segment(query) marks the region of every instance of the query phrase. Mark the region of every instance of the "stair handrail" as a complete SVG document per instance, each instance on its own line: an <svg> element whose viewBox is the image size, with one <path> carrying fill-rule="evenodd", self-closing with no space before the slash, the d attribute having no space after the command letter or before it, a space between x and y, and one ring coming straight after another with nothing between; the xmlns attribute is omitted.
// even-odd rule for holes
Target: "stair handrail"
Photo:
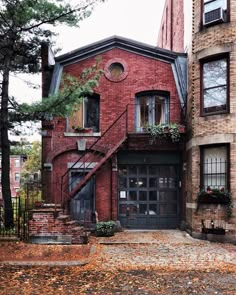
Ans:
<svg viewBox="0 0 236 295"><path fill-rule="evenodd" d="M108 133L112 128L120 119L124 114L126 114L125 123L125 131L127 135L127 110L128 104L127 104L125 109L113 122L101 135L101 136L96 140L89 146L88 150L90 150ZM81 159L85 156L86 156L87 151L84 151L81 155L77 160L77 161L73 163L73 165L69 168L67 170L61 177L61 205L63 202L63 189L64 177L75 167L77 163L79 163ZM79 170L82 166L83 168L84 163L83 163L78 167Z"/></svg>

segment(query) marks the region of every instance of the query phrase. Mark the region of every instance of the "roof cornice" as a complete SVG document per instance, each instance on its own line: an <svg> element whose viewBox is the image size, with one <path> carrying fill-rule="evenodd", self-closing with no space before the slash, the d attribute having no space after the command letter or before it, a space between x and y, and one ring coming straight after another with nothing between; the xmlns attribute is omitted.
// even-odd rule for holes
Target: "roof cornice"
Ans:
<svg viewBox="0 0 236 295"><path fill-rule="evenodd" d="M174 63L176 58L180 56L186 57L187 55L184 53L178 53L168 50L157 47L133 40L126 38L117 36L113 36L91 44L72 51L55 58L56 62L62 65L66 65L74 63L92 56L95 56L109 50L113 48L119 48L125 50L151 58L157 59L163 61L170 63Z"/></svg>

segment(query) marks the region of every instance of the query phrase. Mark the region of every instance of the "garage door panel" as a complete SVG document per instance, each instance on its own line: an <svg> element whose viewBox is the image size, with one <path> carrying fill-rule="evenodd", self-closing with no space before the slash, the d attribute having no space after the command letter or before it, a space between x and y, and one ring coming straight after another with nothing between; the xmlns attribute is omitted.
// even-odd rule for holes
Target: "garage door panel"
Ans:
<svg viewBox="0 0 236 295"><path fill-rule="evenodd" d="M178 173L178 165L123 165L119 167L118 194L118 200L119 204L118 209L118 216L123 226L127 226L131 228L176 228L179 221L179 191L178 184L179 180Z"/></svg>

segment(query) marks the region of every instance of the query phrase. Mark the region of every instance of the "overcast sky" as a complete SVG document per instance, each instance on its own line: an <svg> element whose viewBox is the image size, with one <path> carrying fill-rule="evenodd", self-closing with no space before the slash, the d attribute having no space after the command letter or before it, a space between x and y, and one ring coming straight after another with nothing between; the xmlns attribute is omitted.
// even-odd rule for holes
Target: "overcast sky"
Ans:
<svg viewBox="0 0 236 295"><path fill-rule="evenodd" d="M86 20L82 21L79 28L60 28L60 34L57 39L57 45L63 49L62 53L68 52L81 46L89 44L114 35L125 37L156 46L160 23L165 0L106 0L106 2L102 4L98 4L90 17Z"/></svg>
<svg viewBox="0 0 236 295"><path fill-rule="evenodd" d="M106 0L106 3L98 4L89 18L81 22L79 28L61 27L57 27L58 36L56 39L56 46L62 49L59 54L65 53L71 51L80 47L109 37L115 35L128 38L152 45L156 45L159 29L162 14L165 0ZM36 84L41 84L41 75L29 77L22 75L17 78L11 78L11 85L10 94L21 100L23 99L29 102L33 100L39 100L41 97L41 89L33 90L23 81L26 80Z"/></svg>

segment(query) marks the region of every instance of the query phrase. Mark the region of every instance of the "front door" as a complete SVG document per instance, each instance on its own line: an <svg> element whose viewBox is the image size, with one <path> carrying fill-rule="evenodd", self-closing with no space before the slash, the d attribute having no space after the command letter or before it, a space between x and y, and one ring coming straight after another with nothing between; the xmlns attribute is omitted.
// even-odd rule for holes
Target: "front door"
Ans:
<svg viewBox="0 0 236 295"><path fill-rule="evenodd" d="M156 229L163 229L176 228L179 223L180 212L179 197L179 186L178 165L170 164L172 165L120 165L119 168L118 191L118 213L119 219L124 227L133 228Z"/></svg>
<svg viewBox="0 0 236 295"><path fill-rule="evenodd" d="M90 220L85 220L92 216L91 215L94 210L94 205L95 185L95 179L93 176L75 197L71 200L70 207L71 212L70 212L73 219L76 220L80 221L82 223L87 222ZM71 175L71 189L72 189L78 184L81 179L82 181L82 177L80 172L72 172Z"/></svg>

